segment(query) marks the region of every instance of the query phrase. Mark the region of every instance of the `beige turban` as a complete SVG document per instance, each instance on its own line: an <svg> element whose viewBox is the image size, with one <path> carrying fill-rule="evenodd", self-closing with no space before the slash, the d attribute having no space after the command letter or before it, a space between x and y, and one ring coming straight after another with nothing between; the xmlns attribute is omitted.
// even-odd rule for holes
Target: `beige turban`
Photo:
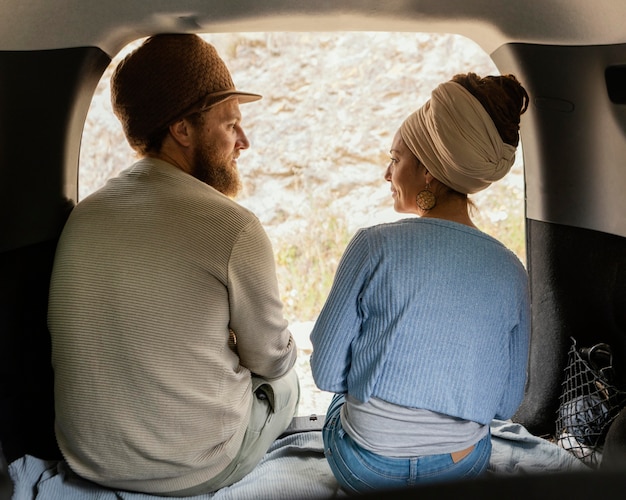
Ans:
<svg viewBox="0 0 626 500"><path fill-rule="evenodd" d="M484 189L507 174L514 162L516 148L503 142L491 118L478 100L460 84L451 81L439 85L432 93L431 99L404 121L400 128L401 135L406 145L436 179L460 193L471 194Z"/></svg>

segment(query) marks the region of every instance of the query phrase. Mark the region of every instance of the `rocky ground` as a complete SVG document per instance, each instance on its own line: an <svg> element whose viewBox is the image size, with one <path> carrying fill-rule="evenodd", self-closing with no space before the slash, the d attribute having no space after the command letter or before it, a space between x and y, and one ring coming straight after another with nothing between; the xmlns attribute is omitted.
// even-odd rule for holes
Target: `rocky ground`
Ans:
<svg viewBox="0 0 626 500"><path fill-rule="evenodd" d="M311 214L323 208L329 214L335 213L346 219L352 232L359 227L396 219L388 186L382 177L393 135L404 118L427 100L433 87L457 73L472 71L485 75L499 73L490 58L471 41L455 35L392 33L255 33L212 35L205 37L215 45L230 69L237 87L265 96L260 102L243 105L244 126L252 146L239 160L245 187L239 201L257 214L273 240L286 237L309 224ZM87 119L80 157L80 197L98 188L110 177L131 164L134 158L110 109L108 83L112 67L119 61L117 56L99 84ZM491 227L508 218L523 219L523 178L520 153L516 166L503 183L475 196L483 225ZM293 331L300 349L298 368L302 382L301 414L324 413L330 396L317 390L312 382L308 362L311 351L308 335L312 322L293 322Z"/></svg>

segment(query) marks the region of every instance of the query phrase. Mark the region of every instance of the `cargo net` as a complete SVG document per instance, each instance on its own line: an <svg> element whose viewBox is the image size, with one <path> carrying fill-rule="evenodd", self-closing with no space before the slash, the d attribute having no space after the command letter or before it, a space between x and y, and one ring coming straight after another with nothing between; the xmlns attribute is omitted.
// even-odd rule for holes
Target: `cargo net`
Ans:
<svg viewBox="0 0 626 500"><path fill-rule="evenodd" d="M611 424L626 401L626 394L613 385L612 353L608 344L598 344L590 348L577 349L576 342L572 337L572 345L568 353L568 360L564 373L556 423L556 440L558 445L569 451L587 465L595 469L600 464L605 437Z"/></svg>

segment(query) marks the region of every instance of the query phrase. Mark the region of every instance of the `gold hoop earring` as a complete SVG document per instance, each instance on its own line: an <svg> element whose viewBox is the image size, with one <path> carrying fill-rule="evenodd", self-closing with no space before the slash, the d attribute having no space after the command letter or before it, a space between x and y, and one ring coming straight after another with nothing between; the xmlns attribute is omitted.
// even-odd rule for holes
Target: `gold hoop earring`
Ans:
<svg viewBox="0 0 626 500"><path fill-rule="evenodd" d="M426 212L434 208L436 204L436 198L435 194L431 191L429 182L427 182L425 188L417 194L416 200L416 204L419 209Z"/></svg>

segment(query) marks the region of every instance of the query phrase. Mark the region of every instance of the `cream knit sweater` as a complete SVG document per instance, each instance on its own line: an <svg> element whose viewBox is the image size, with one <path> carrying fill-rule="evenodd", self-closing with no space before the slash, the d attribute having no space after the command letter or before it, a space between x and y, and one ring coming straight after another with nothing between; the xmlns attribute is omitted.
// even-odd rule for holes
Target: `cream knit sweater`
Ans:
<svg viewBox="0 0 626 500"><path fill-rule="evenodd" d="M295 363L296 349L281 310L272 247L258 219L251 212L181 170L159 160L143 159L75 207L64 229L57 250L50 291L49 318L55 375L56 429L58 443L73 471L104 486L154 493L176 491L205 482L223 470L236 454L246 429L251 401L251 373L274 379L286 373ZM229 328L236 333L236 348L229 341Z"/></svg>

